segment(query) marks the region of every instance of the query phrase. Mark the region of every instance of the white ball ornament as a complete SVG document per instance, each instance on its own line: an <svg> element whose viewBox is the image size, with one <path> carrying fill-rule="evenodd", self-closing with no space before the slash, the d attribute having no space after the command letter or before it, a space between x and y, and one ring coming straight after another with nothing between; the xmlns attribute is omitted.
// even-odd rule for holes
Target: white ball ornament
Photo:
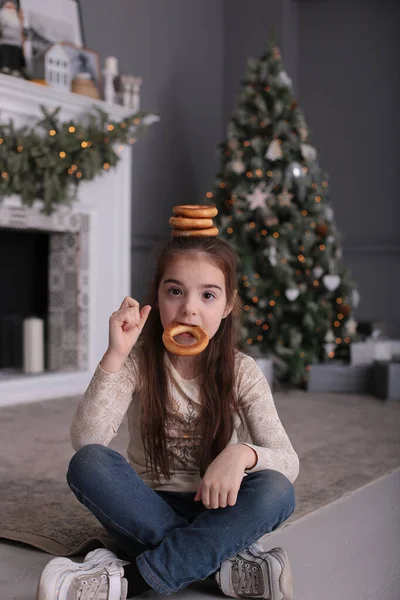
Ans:
<svg viewBox="0 0 400 600"><path fill-rule="evenodd" d="M319 279L322 275L324 273L324 269L319 265L317 265L313 270L313 274L316 279Z"/></svg>

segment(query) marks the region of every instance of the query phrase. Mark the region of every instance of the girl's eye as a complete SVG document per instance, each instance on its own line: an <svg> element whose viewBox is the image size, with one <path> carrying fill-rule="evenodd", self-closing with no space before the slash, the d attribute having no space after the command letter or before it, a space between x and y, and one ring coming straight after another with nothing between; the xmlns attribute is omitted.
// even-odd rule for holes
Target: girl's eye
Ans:
<svg viewBox="0 0 400 600"><path fill-rule="evenodd" d="M169 292L170 294L175 296L179 294L172 293L174 292L176 292L180 293L180 290L176 288L172 288L168 290L170 291Z"/></svg>
<svg viewBox="0 0 400 600"><path fill-rule="evenodd" d="M170 288L167 292L173 296L178 296L181 292L182 291L177 288ZM210 292L204 292L204 295L209 294L207 295L212 297L211 298L215 298L214 294L213 294ZM179 294L175 294L172 292L179 292ZM210 300L210 298L205 298L207 299L205 300Z"/></svg>
<svg viewBox="0 0 400 600"><path fill-rule="evenodd" d="M205 292L205 295L208 295L212 297L213 298L215 298L214 294L213 294L210 292ZM209 299L211 298L206 298Z"/></svg>

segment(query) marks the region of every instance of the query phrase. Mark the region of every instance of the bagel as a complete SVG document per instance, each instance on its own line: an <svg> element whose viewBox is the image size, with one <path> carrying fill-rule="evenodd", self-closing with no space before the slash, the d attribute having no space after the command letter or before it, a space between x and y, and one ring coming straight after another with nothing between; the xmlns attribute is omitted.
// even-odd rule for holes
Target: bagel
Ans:
<svg viewBox="0 0 400 600"><path fill-rule="evenodd" d="M178 205L173 208L173 214L176 216L188 218L211 218L215 217L218 213L218 209L214 206L200 205Z"/></svg>
<svg viewBox="0 0 400 600"><path fill-rule="evenodd" d="M164 330L162 338L164 345L172 354L180 356L192 356L201 353L207 346L209 342L209 337L206 331L200 327L181 324L175 322L171 324ZM196 343L189 345L178 344L174 339L175 336L185 332L190 333L196 338Z"/></svg>
<svg viewBox="0 0 400 600"><path fill-rule="evenodd" d="M172 229L172 237L187 236L210 237L214 237L218 235L219 231L217 227L211 227L207 229L180 230L178 229Z"/></svg>
<svg viewBox="0 0 400 600"><path fill-rule="evenodd" d="M175 217L171 217L169 220L170 225L175 228L180 230L201 229L211 228L213 225L213 219L193 218Z"/></svg>

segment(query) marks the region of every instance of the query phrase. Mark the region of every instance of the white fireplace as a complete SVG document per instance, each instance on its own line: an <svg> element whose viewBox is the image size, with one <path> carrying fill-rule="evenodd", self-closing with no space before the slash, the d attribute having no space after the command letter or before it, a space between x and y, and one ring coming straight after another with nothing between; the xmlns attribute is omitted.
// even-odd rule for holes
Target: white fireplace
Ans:
<svg viewBox="0 0 400 600"><path fill-rule="evenodd" d="M17 374L0 380L0 406L77 395L85 390L92 374L107 347L109 315L118 307L125 296L130 294L131 172L131 149L128 145L121 153L121 159L117 167L92 181L81 183L78 189L78 201L69 208L62 207L50 216L42 214L40 201L30 208L24 207L18 197L5 198L0 204L0 228L8 228L31 229L50 233L50 267L54 275L50 284L53 300L49 303L50 343L52 370L38 375ZM122 119L130 113L126 109L67 92L62 92L40 85L0 74L0 118L2 122L12 119L16 126L26 124L31 125L42 117L40 105L50 108L61 107L60 116L62 120L77 119L94 105L101 107L115 120ZM68 300L65 285L67 271L55 266L57 254L64 257L68 253L66 244L72 248L72 262L79 255L78 266L77 289L70 291ZM72 308L79 326L73 331L68 328L65 313ZM76 297L76 306L72 307L71 297Z"/></svg>

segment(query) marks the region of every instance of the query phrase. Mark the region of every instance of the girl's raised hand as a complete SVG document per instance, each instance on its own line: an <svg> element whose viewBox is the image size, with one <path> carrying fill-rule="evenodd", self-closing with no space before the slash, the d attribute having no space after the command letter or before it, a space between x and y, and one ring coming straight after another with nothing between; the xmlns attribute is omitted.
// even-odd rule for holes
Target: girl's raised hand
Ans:
<svg viewBox="0 0 400 600"><path fill-rule="evenodd" d="M138 301L130 297L125 297L119 309L110 316L109 323L109 344L107 353L122 359L126 358L136 343L149 315L151 310L151 306L147 305L141 309Z"/></svg>

